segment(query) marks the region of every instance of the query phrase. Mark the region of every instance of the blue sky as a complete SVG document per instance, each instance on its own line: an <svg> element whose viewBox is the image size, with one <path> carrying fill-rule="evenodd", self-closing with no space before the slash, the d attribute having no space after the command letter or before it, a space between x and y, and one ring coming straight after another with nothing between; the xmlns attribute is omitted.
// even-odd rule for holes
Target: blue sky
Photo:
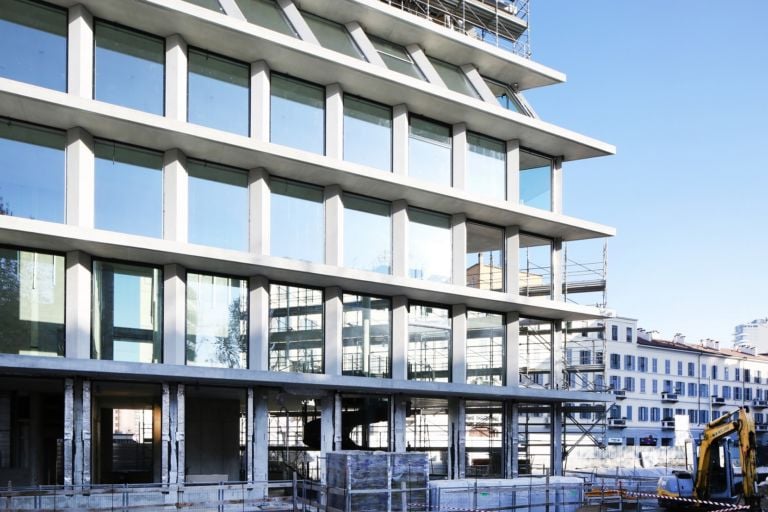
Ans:
<svg viewBox="0 0 768 512"><path fill-rule="evenodd" d="M697 1L533 0L530 20L533 59L567 74L567 83L527 92L525 96L545 120L617 145L617 156L565 164L565 213L617 227L618 235L609 242L609 306L623 316L638 318L640 328L656 329L669 336L681 331L691 341L707 337L730 341L734 325L768 315L768 124L768 2L761 0L739 0L732 2Z"/></svg>

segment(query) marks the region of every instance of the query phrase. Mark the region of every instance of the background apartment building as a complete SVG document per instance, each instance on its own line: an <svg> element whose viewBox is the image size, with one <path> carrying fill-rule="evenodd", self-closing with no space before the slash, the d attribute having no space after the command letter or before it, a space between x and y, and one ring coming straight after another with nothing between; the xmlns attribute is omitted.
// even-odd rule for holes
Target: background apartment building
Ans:
<svg viewBox="0 0 768 512"><path fill-rule="evenodd" d="M0 481L15 485L206 482L324 477L324 454L343 449L428 452L431 478L514 476L524 469L559 474L572 403L597 403L612 397L569 387L565 365L566 322L602 317L602 309L573 303L574 294L604 291L604 277L582 287L565 276L565 244L611 236L612 228L570 217L562 212L564 162L612 154L613 147L540 120L519 92L564 81L564 75L528 59L526 2L474 2L478 8L423 11L423 2L292 0L4 0L0 19L0 139Z"/></svg>

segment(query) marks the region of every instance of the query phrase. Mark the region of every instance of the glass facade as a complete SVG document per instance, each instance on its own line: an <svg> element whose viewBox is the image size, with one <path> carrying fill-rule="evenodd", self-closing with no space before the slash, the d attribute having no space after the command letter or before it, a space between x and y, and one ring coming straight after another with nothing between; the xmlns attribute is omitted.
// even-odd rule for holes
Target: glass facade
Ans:
<svg viewBox="0 0 768 512"><path fill-rule="evenodd" d="M357 46L344 25L335 22L303 11L302 15L319 42L323 47L358 59L365 60L363 54Z"/></svg>
<svg viewBox="0 0 768 512"><path fill-rule="evenodd" d="M467 152L466 187L468 191L490 198L502 200L506 199L506 144L502 141L471 133L467 133Z"/></svg>
<svg viewBox="0 0 768 512"><path fill-rule="evenodd" d="M466 278L467 286L475 288L497 291L504 291L505 264L504 259L504 229L471 222L466 222L467 237L466 260Z"/></svg>
<svg viewBox="0 0 768 512"><path fill-rule="evenodd" d="M552 384L553 353L551 349L552 345L553 323L549 321L526 317L519 317L519 335L517 351L520 374L520 387L545 388L550 388Z"/></svg>
<svg viewBox="0 0 768 512"><path fill-rule="evenodd" d="M471 478L500 478L504 475L503 460L503 435L505 431L503 417L503 402L468 400L465 403L465 443L466 477Z"/></svg>
<svg viewBox="0 0 768 512"><path fill-rule="evenodd" d="M270 288L269 335L269 367L270 371L312 373L323 373L323 294L321 290L271 283Z"/></svg>
<svg viewBox="0 0 768 512"><path fill-rule="evenodd" d="M504 352L505 340L504 315L470 310L467 314L467 341L466 350L467 372L467 383L472 384L499 386L504 385Z"/></svg>
<svg viewBox="0 0 768 512"><path fill-rule="evenodd" d="M553 164L552 159L526 151L520 150L520 203L537 208L548 210L552 210L552 193L551 189L552 171Z"/></svg>
<svg viewBox="0 0 768 512"><path fill-rule="evenodd" d="M284 34L295 37L296 35L295 31L288 21L280 8L274 0L236 0L237 4L247 21Z"/></svg>
<svg viewBox="0 0 768 512"><path fill-rule="evenodd" d="M324 155L325 149L325 89L320 86L273 73L271 77L270 92L271 96L270 107L270 142L292 147Z"/></svg>
<svg viewBox="0 0 768 512"><path fill-rule="evenodd" d="M198 161L189 160L187 166L189 177L189 242L192 243L242 251L248 251L249 208L248 203L248 172Z"/></svg>
<svg viewBox="0 0 768 512"><path fill-rule="evenodd" d="M101 21L96 21L94 31L95 44L94 55L94 95L95 99L160 115L164 114L164 80L165 44L164 39Z"/></svg>
<svg viewBox="0 0 768 512"><path fill-rule="evenodd" d="M459 67L437 59L429 57L430 62L444 83L447 88L456 92L474 97L479 99L479 95L465 74Z"/></svg>
<svg viewBox="0 0 768 512"><path fill-rule="evenodd" d="M94 222L96 228L154 237L162 238L163 214L163 174L163 154L152 151L105 141L96 141L94 146L95 158L95 203Z"/></svg>
<svg viewBox="0 0 768 512"><path fill-rule="evenodd" d="M408 316L408 348L407 359L409 380L423 381L446 382L450 381L450 352L452 329L450 310L446 308L414 304L410 304Z"/></svg>
<svg viewBox="0 0 768 512"><path fill-rule="evenodd" d="M519 277L520 295L527 296L539 296L552 298L552 240L527 234L521 232L520 236L519 263Z"/></svg>
<svg viewBox="0 0 768 512"><path fill-rule="evenodd" d="M188 122L247 136L249 134L250 68L248 64L199 50L190 48L188 52L189 75L188 80Z"/></svg>
<svg viewBox="0 0 768 512"><path fill-rule="evenodd" d="M0 45L5 51L0 52L0 76L11 79L61 91L67 91L67 49L68 15L67 10L28 0L3 0L0 10Z"/></svg>
<svg viewBox="0 0 768 512"><path fill-rule="evenodd" d="M508 110L526 115L528 114L517 99L514 92L507 86L501 83L487 78L483 78L501 106Z"/></svg>
<svg viewBox="0 0 768 512"><path fill-rule="evenodd" d="M342 374L347 375L386 378L390 376L391 333L391 304L389 299L364 295L350 294L345 293L343 297L342 344Z"/></svg>
<svg viewBox="0 0 768 512"><path fill-rule="evenodd" d="M452 168L452 150L451 127L421 118L413 116L410 118L409 139L409 155L408 172L409 176L440 185L450 186L452 182L451 172Z"/></svg>
<svg viewBox="0 0 768 512"><path fill-rule="evenodd" d="M65 222L65 157L66 137L65 132L12 121L0 122L0 208L0 214L56 222Z"/></svg>
<svg viewBox="0 0 768 512"><path fill-rule="evenodd" d="M160 363L162 358L162 299L163 295L162 272L160 268L107 261L93 260L92 290L92 357L96 359L148 363Z"/></svg>
<svg viewBox="0 0 768 512"><path fill-rule="evenodd" d="M390 107L345 95L344 100L343 145L344 160L368 166L387 171L391 171L392 162L392 111Z"/></svg>
<svg viewBox="0 0 768 512"><path fill-rule="evenodd" d="M0 353L49 356L65 356L65 258L60 255L29 251L0 246L0 324L2 331L0 338Z"/></svg>
<svg viewBox="0 0 768 512"><path fill-rule="evenodd" d="M186 302L186 365L232 368L247 368L248 340L248 281L243 279L194 273L187 273Z"/></svg>
<svg viewBox="0 0 768 512"><path fill-rule="evenodd" d="M452 261L452 246L451 223L449 216L417 209L408 209L409 220L408 233L408 277L447 283L451 283Z"/></svg>
<svg viewBox="0 0 768 512"><path fill-rule="evenodd" d="M324 261L324 236L325 228L323 194L322 188L295 182L273 178L270 182L271 193L270 206L271 210L270 219L271 224L270 235L270 255L323 263Z"/></svg>
<svg viewBox="0 0 768 512"><path fill-rule="evenodd" d="M344 195L344 266L387 274L391 273L391 207L389 203L377 200L351 195Z"/></svg>
<svg viewBox="0 0 768 512"><path fill-rule="evenodd" d="M394 43L375 37L368 35L369 39L376 50L384 62L388 69L402 73L421 80L425 80L425 77L405 48Z"/></svg>

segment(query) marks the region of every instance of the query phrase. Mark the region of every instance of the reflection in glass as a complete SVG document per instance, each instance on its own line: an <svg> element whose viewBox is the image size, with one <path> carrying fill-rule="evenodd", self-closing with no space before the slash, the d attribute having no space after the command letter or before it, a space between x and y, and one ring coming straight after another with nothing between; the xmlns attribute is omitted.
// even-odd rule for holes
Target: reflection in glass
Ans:
<svg viewBox="0 0 768 512"><path fill-rule="evenodd" d="M323 373L323 294L321 290L272 283L270 287L269 334L269 367L270 371L288 372Z"/></svg>
<svg viewBox="0 0 768 512"><path fill-rule="evenodd" d="M186 361L188 365L233 368L247 368L247 334L248 288L247 280L220 276L187 273L186 332Z"/></svg>
<svg viewBox="0 0 768 512"><path fill-rule="evenodd" d="M270 217L271 226L270 233L270 255L323 263L324 259L324 219L323 190L319 187L274 178L270 180L271 195L270 206L271 210Z"/></svg>
<svg viewBox="0 0 768 512"><path fill-rule="evenodd" d="M276 143L324 155L325 143L325 88L272 73L271 78L270 92L271 96L270 117L270 141Z"/></svg>
<svg viewBox="0 0 768 512"><path fill-rule="evenodd" d="M381 57L388 69L402 73L421 80L426 79L405 48L391 42L375 37L368 35L370 41Z"/></svg>
<svg viewBox="0 0 768 512"><path fill-rule="evenodd" d="M162 183L163 155L152 151L104 141L95 141L95 228L162 238L163 211Z"/></svg>
<svg viewBox="0 0 768 512"><path fill-rule="evenodd" d="M64 321L65 261L63 256L22 250L4 247L0 247L0 324L2 326L0 338L0 353L27 355L64 356L65 328Z"/></svg>
<svg viewBox="0 0 768 512"><path fill-rule="evenodd" d="M390 213L391 207L389 203L352 195L344 195L344 266L388 274L391 270L391 226Z"/></svg>
<svg viewBox="0 0 768 512"><path fill-rule="evenodd" d="M390 376L391 326L391 305L389 299L363 295L343 294L342 374L347 375L386 378Z"/></svg>
<svg viewBox="0 0 768 512"><path fill-rule="evenodd" d="M190 160L187 165L189 177L189 242L199 244L243 251L248 250L248 175L246 171Z"/></svg>
<svg viewBox="0 0 768 512"><path fill-rule="evenodd" d="M406 418L406 443L410 450L427 453L429 460L429 480L448 479L450 465L449 450L451 443L449 413L449 401L444 398L422 397L411 397L410 402L410 413Z"/></svg>
<svg viewBox="0 0 768 512"><path fill-rule="evenodd" d="M245 17L247 21L284 34L295 37L296 33L288 21L280 8L274 0L236 0L237 4Z"/></svg>
<svg viewBox="0 0 768 512"><path fill-rule="evenodd" d="M244 135L249 134L249 102L250 68L248 64L233 60L196 49L189 49L188 56L189 73L188 90L188 121L205 126Z"/></svg>
<svg viewBox="0 0 768 512"><path fill-rule="evenodd" d="M0 208L0 214L56 222L64 222L65 208L65 155L66 137L64 132L12 121L0 122Z"/></svg>
<svg viewBox="0 0 768 512"><path fill-rule="evenodd" d="M499 478L503 476L503 441L504 427L502 402L466 400L465 409L466 476L474 478Z"/></svg>
<svg viewBox="0 0 768 512"><path fill-rule="evenodd" d="M335 22L303 11L302 15L321 45L324 47L358 59L365 60L362 53L357 46L344 25Z"/></svg>
<svg viewBox="0 0 768 512"><path fill-rule="evenodd" d="M389 451L389 434L390 402L389 398L382 396L360 395L343 395L341 399L341 429L342 433L341 446L342 450L368 450ZM352 499L350 510L373 510L364 506L365 498L360 496Z"/></svg>
<svg viewBox="0 0 768 512"><path fill-rule="evenodd" d="M507 86L499 82L483 77L486 83L494 95L501 106L508 110L526 115L529 115L520 104L516 97L514 92Z"/></svg>
<svg viewBox="0 0 768 512"><path fill-rule="evenodd" d="M445 308L414 304L410 304L409 308L408 325L408 380L448 382L450 375L450 358L451 318L449 309Z"/></svg>
<svg viewBox="0 0 768 512"><path fill-rule="evenodd" d="M467 314L467 341L466 350L467 372L467 383L472 384L499 386L504 385L504 342L505 338L504 315L470 310Z"/></svg>
<svg viewBox="0 0 768 512"><path fill-rule="evenodd" d="M463 71L459 67L437 59L429 57L430 62L448 89L477 98L479 98L478 94Z"/></svg>
<svg viewBox="0 0 768 512"><path fill-rule="evenodd" d="M552 210L551 182L552 176L552 159L525 151L520 151L520 203L526 205L546 210Z"/></svg>
<svg viewBox="0 0 768 512"><path fill-rule="evenodd" d="M0 10L0 48L4 49L0 54L0 76L60 91L66 91L67 83L67 47L68 17L67 10L30 0L3 0Z"/></svg>
<svg viewBox="0 0 768 512"><path fill-rule="evenodd" d="M504 231L500 228L471 222L467 222L466 274L467 286L475 288L497 291L504 291L504 259L503 255L504 239Z"/></svg>
<svg viewBox="0 0 768 512"><path fill-rule="evenodd" d="M450 220L449 216L416 209L409 209L408 244L408 276L414 278L447 283L451 282L452 261L451 257L452 251L451 245L452 241Z"/></svg>
<svg viewBox="0 0 768 512"><path fill-rule="evenodd" d="M162 340L162 272L160 268L127 264L107 261L93 260L92 356L96 359L150 363L157 363L161 361Z"/></svg>
<svg viewBox="0 0 768 512"><path fill-rule="evenodd" d="M518 362L520 370L520 383L521 387L550 388L552 380L553 357L561 357L565 354L555 355L551 351L552 341L553 325L551 321L542 320L525 317L520 317L519 324L518 357Z"/></svg>
<svg viewBox="0 0 768 512"><path fill-rule="evenodd" d="M502 200L506 199L506 146L504 142L472 133L468 133L467 138L468 149L467 158L466 186L468 191L482 195L486 197Z"/></svg>
<svg viewBox="0 0 768 512"><path fill-rule="evenodd" d="M519 262L519 277L520 295L552 298L552 240L522 233L520 237Z"/></svg>
<svg viewBox="0 0 768 512"><path fill-rule="evenodd" d="M164 110L164 77L165 43L163 39L97 20L94 30L95 45L94 56L94 98L100 100L156 114L162 115Z"/></svg>
<svg viewBox="0 0 768 512"><path fill-rule="evenodd" d="M452 150L451 130L449 126L434 122L418 117L410 117L409 155L408 172L409 176L441 185L451 186Z"/></svg>
<svg viewBox="0 0 768 512"><path fill-rule="evenodd" d="M391 171L392 135L392 108L361 99L344 95L344 117L343 140L344 160L368 166L387 171Z"/></svg>

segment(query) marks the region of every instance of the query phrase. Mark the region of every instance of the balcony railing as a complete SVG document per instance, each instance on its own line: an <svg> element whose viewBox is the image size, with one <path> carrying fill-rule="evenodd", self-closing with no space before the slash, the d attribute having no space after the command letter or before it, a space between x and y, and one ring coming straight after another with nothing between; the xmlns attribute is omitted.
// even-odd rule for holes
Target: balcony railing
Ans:
<svg viewBox="0 0 768 512"><path fill-rule="evenodd" d="M712 396L711 399L711 405L715 407L719 407L720 406L725 405L725 398L716 396Z"/></svg>
<svg viewBox="0 0 768 512"><path fill-rule="evenodd" d="M678 401L678 395L677 393L669 392L665 392L667 391L661 393L661 398L662 402L667 403L673 403Z"/></svg>
<svg viewBox="0 0 768 512"><path fill-rule="evenodd" d="M675 428L675 420L673 419L668 419L666 420L662 420L662 427L661 425L662 430L674 430Z"/></svg>

